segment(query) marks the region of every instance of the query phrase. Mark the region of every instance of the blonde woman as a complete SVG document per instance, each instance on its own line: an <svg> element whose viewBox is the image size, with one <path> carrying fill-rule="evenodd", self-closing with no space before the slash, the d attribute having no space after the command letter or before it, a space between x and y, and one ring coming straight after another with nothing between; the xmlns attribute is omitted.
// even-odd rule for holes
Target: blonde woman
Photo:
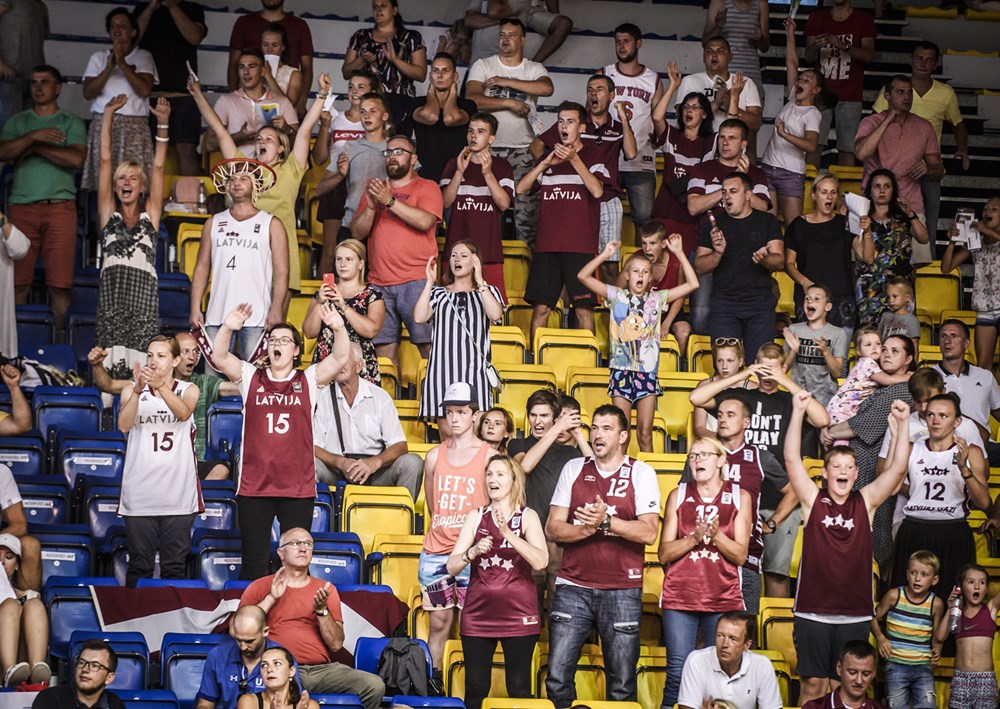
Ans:
<svg viewBox="0 0 1000 709"><path fill-rule="evenodd" d="M337 245L335 253L335 285L330 285L326 279L310 304L302 327L306 337L317 339L313 363L321 362L333 350L333 332L322 323L320 316L320 304L327 302L332 303L344 318L346 331L351 341L359 344L363 353L364 368L360 376L376 385L381 381L377 354L372 340L382 329L386 312L381 290L368 284L365 279L366 246L356 239L348 239Z"/></svg>
<svg viewBox="0 0 1000 709"><path fill-rule="evenodd" d="M447 564L448 573L457 576L471 565L471 574L461 618L460 631L466 665L466 706L470 709L480 709L482 701L490 692L493 656L498 642L502 645L505 658L506 685L509 697L531 697L531 659L540 629L538 595L531 571L543 571L548 563L547 543L537 513L525 506L525 473L509 455L495 455L487 462L486 481L490 504L468 514Z"/></svg>

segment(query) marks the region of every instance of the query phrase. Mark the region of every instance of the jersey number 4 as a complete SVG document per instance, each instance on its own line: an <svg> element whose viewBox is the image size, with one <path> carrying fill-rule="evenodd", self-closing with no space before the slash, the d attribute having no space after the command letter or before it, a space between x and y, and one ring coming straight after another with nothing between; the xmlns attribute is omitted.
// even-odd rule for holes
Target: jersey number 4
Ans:
<svg viewBox="0 0 1000 709"><path fill-rule="evenodd" d="M284 434L288 432L289 428L289 422L290 414L286 413L277 414L277 416L273 413L267 413L268 433L275 434Z"/></svg>
<svg viewBox="0 0 1000 709"><path fill-rule="evenodd" d="M235 260L236 258L234 254L229 261L227 263L225 268L229 269L234 270L236 269L236 265Z"/></svg>

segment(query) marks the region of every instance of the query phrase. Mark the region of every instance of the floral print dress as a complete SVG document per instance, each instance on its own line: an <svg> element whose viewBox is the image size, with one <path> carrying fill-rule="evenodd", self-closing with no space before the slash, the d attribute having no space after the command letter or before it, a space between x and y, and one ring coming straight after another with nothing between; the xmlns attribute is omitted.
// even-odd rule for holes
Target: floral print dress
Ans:
<svg viewBox="0 0 1000 709"><path fill-rule="evenodd" d="M878 327L880 317L888 308L886 289L887 282L897 276L911 277L912 271L911 259L912 249L909 221L897 214L884 223L872 219L872 232L875 249L875 257L870 265L858 260L856 266L856 291L858 326Z"/></svg>

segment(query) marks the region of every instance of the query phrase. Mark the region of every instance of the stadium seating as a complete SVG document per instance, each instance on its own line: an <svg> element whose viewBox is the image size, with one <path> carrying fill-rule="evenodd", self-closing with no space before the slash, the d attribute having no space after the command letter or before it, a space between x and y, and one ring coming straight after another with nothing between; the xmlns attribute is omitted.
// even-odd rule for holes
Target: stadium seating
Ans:
<svg viewBox="0 0 1000 709"><path fill-rule="evenodd" d="M21 496L26 518L30 527L38 524L47 525L61 525L69 523L71 512L69 490L63 481L47 476L23 477L17 480L17 485Z"/></svg>
<svg viewBox="0 0 1000 709"><path fill-rule="evenodd" d="M82 642L95 636L108 642L118 655L118 666L115 672L115 680L118 690L127 691L148 689L149 682L150 653L145 639L141 632L100 632L96 634L87 630L78 630L70 635L70 657L78 656Z"/></svg>
<svg viewBox="0 0 1000 709"><path fill-rule="evenodd" d="M323 581L327 581L334 585L361 583L364 560L364 554L359 535L349 532L331 532L321 533L313 532L314 541L313 556L310 566L310 575Z"/></svg>
<svg viewBox="0 0 1000 709"><path fill-rule="evenodd" d="M355 668L364 671L376 674L380 656L391 639L387 637L376 638L366 637L358 638L354 653ZM423 640L417 640L425 654L427 675L429 679L432 675L432 661L429 648Z"/></svg>
<svg viewBox="0 0 1000 709"><path fill-rule="evenodd" d="M90 588L91 585L117 585L116 579L105 577L47 576L45 583L43 597L50 619L49 652L56 659L66 659L70 657L69 650L71 635L77 631L95 634L100 632L100 626Z"/></svg>
<svg viewBox="0 0 1000 709"><path fill-rule="evenodd" d="M79 525L55 525L48 528L35 527L31 531L41 544L42 568L43 580L56 576L78 577L91 575L94 567L92 541L87 527Z"/></svg>
<svg viewBox="0 0 1000 709"><path fill-rule="evenodd" d="M70 431L91 433L100 431L103 407L99 392L95 388L73 387L39 386L34 389L32 400L32 407L35 426L51 445L54 441L56 431Z"/></svg>
<svg viewBox="0 0 1000 709"><path fill-rule="evenodd" d="M78 476L83 475L90 480L98 479L109 483L121 480L124 467L126 440L125 436L118 432L80 432L60 430L55 439L56 469L52 473L62 473L71 489L76 486Z"/></svg>
<svg viewBox="0 0 1000 709"><path fill-rule="evenodd" d="M578 700L604 700L606 695L606 680L603 656L600 646L586 643L582 648L575 676L575 682ZM548 643L539 643L536 647L537 659L535 665L535 695L541 698L547 698L545 683L548 673Z"/></svg>
<svg viewBox="0 0 1000 709"><path fill-rule="evenodd" d="M204 580L211 590L221 590L227 581L238 579L242 563L240 538L238 533L219 530L196 529L192 542L192 552L195 557L195 573L197 578Z"/></svg>
<svg viewBox="0 0 1000 709"><path fill-rule="evenodd" d="M210 405L207 414L206 457L221 459L228 458L231 452L242 437L242 403L238 401L220 400ZM211 457L207 452L211 450Z"/></svg>
<svg viewBox="0 0 1000 709"><path fill-rule="evenodd" d="M376 533L409 535L414 531L415 515L412 498L408 490L402 487L368 487L357 485L350 485L345 488L341 515L343 531L356 533L360 538L366 552L372 551Z"/></svg>
<svg viewBox="0 0 1000 709"><path fill-rule="evenodd" d="M418 582L419 557L423 547L423 535L394 535L377 533L373 539L372 545L373 551L367 556L365 563L370 583L389 585L403 602L407 601L406 593Z"/></svg>
<svg viewBox="0 0 1000 709"><path fill-rule="evenodd" d="M54 342L55 328L54 316L50 307L46 305L26 304L16 304L15 310L17 341L23 345L50 345Z"/></svg>
<svg viewBox="0 0 1000 709"><path fill-rule="evenodd" d="M534 360L536 364L552 366L557 384L562 390L567 388L567 370L570 366L589 367L598 367L601 362L601 352L595 336L587 330L554 328L537 328L533 344Z"/></svg>
<svg viewBox="0 0 1000 709"><path fill-rule="evenodd" d="M206 657L211 649L217 645L227 641L227 634L201 634L167 633L163 637L160 652L160 683L165 689L173 690L181 709L190 709L194 706L196 693L200 684Z"/></svg>
<svg viewBox="0 0 1000 709"><path fill-rule="evenodd" d="M131 691L119 692L119 697L128 709L182 709L174 692L167 690L147 690L137 691Z"/></svg>
<svg viewBox="0 0 1000 709"><path fill-rule="evenodd" d="M47 456L45 439L36 431L30 431L19 436L0 437L0 464L6 465L11 471L15 478L31 477L43 475L47 472Z"/></svg>
<svg viewBox="0 0 1000 709"><path fill-rule="evenodd" d="M309 696L319 704L323 706L333 706L342 707L346 709L364 709L364 705L358 695L352 694L317 694Z"/></svg>

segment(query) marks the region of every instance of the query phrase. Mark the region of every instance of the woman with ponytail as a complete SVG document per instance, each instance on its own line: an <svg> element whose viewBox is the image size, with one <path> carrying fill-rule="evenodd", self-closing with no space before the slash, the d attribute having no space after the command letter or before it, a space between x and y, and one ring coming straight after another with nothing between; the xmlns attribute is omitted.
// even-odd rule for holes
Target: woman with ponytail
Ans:
<svg viewBox="0 0 1000 709"><path fill-rule="evenodd" d="M260 659L260 671L264 686L264 691L254 694L244 694L238 699L237 709L319 709L318 703L310 698L307 691L301 690L296 675L297 670L294 657L288 650L282 647L273 647L266 650Z"/></svg>

